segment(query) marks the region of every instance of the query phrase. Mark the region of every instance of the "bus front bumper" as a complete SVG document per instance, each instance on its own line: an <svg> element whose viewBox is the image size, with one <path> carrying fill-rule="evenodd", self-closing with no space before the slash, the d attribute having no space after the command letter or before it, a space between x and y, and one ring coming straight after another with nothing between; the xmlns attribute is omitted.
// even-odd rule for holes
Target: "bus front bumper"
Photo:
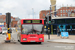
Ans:
<svg viewBox="0 0 75 50"><path fill-rule="evenodd" d="M41 39L43 40L36 40L38 39L34 40L25 40L21 39L21 42L44 42L44 38Z"/></svg>

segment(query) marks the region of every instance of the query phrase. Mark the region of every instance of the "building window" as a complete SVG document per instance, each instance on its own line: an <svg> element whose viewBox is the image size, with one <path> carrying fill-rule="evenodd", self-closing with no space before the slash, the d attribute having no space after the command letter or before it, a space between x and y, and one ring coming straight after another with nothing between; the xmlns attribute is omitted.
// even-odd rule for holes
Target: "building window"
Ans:
<svg viewBox="0 0 75 50"><path fill-rule="evenodd" d="M65 13L65 10L63 10L63 13Z"/></svg>
<svg viewBox="0 0 75 50"><path fill-rule="evenodd" d="M63 14L63 17L65 17L65 14Z"/></svg>
<svg viewBox="0 0 75 50"><path fill-rule="evenodd" d="M18 25L14 24L14 28L15 27Z"/></svg>
<svg viewBox="0 0 75 50"><path fill-rule="evenodd" d="M45 14L42 15L45 16Z"/></svg>
<svg viewBox="0 0 75 50"><path fill-rule="evenodd" d="M67 14L67 9L66 12Z"/></svg>
<svg viewBox="0 0 75 50"><path fill-rule="evenodd" d="M49 11L48 12L49 14Z"/></svg>
<svg viewBox="0 0 75 50"><path fill-rule="evenodd" d="M74 16L74 13L72 13L72 16Z"/></svg>
<svg viewBox="0 0 75 50"><path fill-rule="evenodd" d="M75 13L75 8L74 11Z"/></svg>
<svg viewBox="0 0 75 50"><path fill-rule="evenodd" d="M69 9L69 7L66 8Z"/></svg>
<svg viewBox="0 0 75 50"><path fill-rule="evenodd" d="M62 18L62 13L61 16Z"/></svg>
<svg viewBox="0 0 75 50"><path fill-rule="evenodd" d="M72 8L71 11L73 11Z"/></svg>
<svg viewBox="0 0 75 50"><path fill-rule="evenodd" d="M62 13L62 9L60 12Z"/></svg>
<svg viewBox="0 0 75 50"><path fill-rule="evenodd" d="M68 11L70 11L69 9Z"/></svg>

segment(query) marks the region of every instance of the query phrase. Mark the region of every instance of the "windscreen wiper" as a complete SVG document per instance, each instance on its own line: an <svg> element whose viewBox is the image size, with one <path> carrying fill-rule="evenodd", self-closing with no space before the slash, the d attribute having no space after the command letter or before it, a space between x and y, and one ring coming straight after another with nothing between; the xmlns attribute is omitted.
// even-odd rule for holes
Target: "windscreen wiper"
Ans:
<svg viewBox="0 0 75 50"><path fill-rule="evenodd" d="M28 30L27 35L30 33L32 33L32 29L31 31L29 31Z"/></svg>

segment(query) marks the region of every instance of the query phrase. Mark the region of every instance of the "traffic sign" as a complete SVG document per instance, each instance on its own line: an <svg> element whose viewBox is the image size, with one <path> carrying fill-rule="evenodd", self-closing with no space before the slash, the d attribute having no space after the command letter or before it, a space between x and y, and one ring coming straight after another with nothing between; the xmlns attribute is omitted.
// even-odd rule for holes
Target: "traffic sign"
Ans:
<svg viewBox="0 0 75 50"><path fill-rule="evenodd" d="M68 32L61 32L61 37L69 37L69 36Z"/></svg>

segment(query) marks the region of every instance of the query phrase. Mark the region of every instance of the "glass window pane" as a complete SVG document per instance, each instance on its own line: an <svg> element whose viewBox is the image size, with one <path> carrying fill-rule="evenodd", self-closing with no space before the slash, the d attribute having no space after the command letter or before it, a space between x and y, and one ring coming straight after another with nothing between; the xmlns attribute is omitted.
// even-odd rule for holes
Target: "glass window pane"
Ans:
<svg viewBox="0 0 75 50"><path fill-rule="evenodd" d="M57 24L61 24L65 23L65 20L63 19L61 20L60 18L58 21L57 19Z"/></svg>
<svg viewBox="0 0 75 50"><path fill-rule="evenodd" d="M22 34L26 34L30 31L32 30L32 25L26 24L27 25L22 25Z"/></svg>
<svg viewBox="0 0 75 50"><path fill-rule="evenodd" d="M32 34L36 33L37 34L43 33L43 30L44 28L42 24L26 24L22 25L22 34ZM34 32L35 33L33 33L33 32Z"/></svg>
<svg viewBox="0 0 75 50"><path fill-rule="evenodd" d="M72 20L71 19L67 19L66 22L67 23L72 23Z"/></svg>
<svg viewBox="0 0 75 50"><path fill-rule="evenodd" d="M63 13L65 13L65 10L63 10Z"/></svg>
<svg viewBox="0 0 75 50"><path fill-rule="evenodd" d="M72 19L72 23L75 23L75 19Z"/></svg>

